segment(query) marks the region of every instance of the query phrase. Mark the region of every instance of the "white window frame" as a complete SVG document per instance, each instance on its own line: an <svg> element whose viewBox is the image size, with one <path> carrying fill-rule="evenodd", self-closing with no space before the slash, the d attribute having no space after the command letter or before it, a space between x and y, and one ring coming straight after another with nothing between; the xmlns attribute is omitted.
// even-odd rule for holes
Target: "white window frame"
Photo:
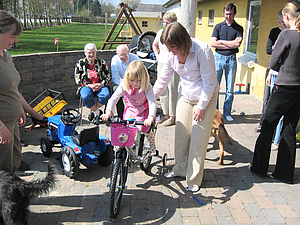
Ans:
<svg viewBox="0 0 300 225"><path fill-rule="evenodd" d="M199 10L198 15L198 24L201 25L202 25L202 24L203 10Z"/></svg>
<svg viewBox="0 0 300 225"><path fill-rule="evenodd" d="M210 10L209 11L208 25L209 26L213 26L214 24L214 9ZM213 16L212 14L212 18L209 17L211 17L211 13L210 12L212 12Z"/></svg>
<svg viewBox="0 0 300 225"><path fill-rule="evenodd" d="M247 33L246 31L247 36L245 41L246 45L245 47L246 53L247 54L253 57L256 57L256 53L250 51L250 47L251 35L252 19L252 12L253 6L261 5L261 0L254 0L249 2L249 12L247 20Z"/></svg>

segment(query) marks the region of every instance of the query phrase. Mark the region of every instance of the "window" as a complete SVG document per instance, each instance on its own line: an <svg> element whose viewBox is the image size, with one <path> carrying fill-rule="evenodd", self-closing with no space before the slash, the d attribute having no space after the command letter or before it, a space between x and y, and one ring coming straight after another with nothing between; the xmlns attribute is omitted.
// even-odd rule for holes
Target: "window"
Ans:
<svg viewBox="0 0 300 225"><path fill-rule="evenodd" d="M201 11L203 10L199 11L198 18L199 16L198 20L198 24L200 24L201 26L202 22L202 15L203 11Z"/></svg>
<svg viewBox="0 0 300 225"><path fill-rule="evenodd" d="M142 27L148 27L148 21L142 21Z"/></svg>
<svg viewBox="0 0 300 225"><path fill-rule="evenodd" d="M246 49L247 53L254 55L256 55L257 45L258 35L259 27L260 11L261 5L261 1L251 1L249 7L249 12L247 26L247 30Z"/></svg>
<svg viewBox="0 0 300 225"><path fill-rule="evenodd" d="M213 26L214 22L214 10L209 10L209 19L208 24L209 26Z"/></svg>

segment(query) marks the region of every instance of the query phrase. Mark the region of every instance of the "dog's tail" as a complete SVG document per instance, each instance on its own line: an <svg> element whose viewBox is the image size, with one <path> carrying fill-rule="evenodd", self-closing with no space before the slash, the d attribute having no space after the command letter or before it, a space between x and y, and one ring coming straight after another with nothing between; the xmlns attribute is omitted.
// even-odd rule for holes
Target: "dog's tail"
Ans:
<svg viewBox="0 0 300 225"><path fill-rule="evenodd" d="M24 188L24 194L28 196L31 200L32 199L36 198L43 194L47 194L50 190L51 189L55 187L55 183L56 179L55 177L56 173L54 167L48 163L47 162L48 169L48 173L46 177L40 180L35 180L30 182L26 182L23 188Z"/></svg>
<svg viewBox="0 0 300 225"><path fill-rule="evenodd" d="M224 139L227 143L227 144L231 145L233 144L231 139L227 132L227 131L222 123L221 125L220 123L219 127L219 131Z"/></svg>

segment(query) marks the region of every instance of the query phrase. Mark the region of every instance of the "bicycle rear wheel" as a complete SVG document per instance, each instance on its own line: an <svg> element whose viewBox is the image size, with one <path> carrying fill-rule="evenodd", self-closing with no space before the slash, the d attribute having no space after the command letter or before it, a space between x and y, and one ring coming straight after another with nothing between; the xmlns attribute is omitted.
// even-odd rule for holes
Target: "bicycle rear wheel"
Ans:
<svg viewBox="0 0 300 225"><path fill-rule="evenodd" d="M111 219L115 218L119 210L122 197L122 194L125 187L125 183L127 175L127 171L125 168L124 163L124 159L121 157L116 159L116 163L114 165L112 173L110 188L109 208L109 215Z"/></svg>

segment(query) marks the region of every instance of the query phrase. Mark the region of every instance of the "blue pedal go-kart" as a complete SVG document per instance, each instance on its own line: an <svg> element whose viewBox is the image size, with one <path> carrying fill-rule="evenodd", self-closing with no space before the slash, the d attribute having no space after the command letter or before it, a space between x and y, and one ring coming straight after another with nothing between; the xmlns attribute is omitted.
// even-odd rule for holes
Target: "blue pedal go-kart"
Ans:
<svg viewBox="0 0 300 225"><path fill-rule="evenodd" d="M75 129L77 124L81 119L81 115L77 109L64 109L61 115L56 115L48 118L48 137L41 138L40 143L41 150L44 156L49 157L52 153L52 147L56 144L61 144L61 155L60 160L63 171L66 176L73 178L78 174L80 162L85 165L98 163L102 166L106 167L112 163L114 155L113 148L109 139L99 134L99 127L97 126L81 130L79 134Z"/></svg>

